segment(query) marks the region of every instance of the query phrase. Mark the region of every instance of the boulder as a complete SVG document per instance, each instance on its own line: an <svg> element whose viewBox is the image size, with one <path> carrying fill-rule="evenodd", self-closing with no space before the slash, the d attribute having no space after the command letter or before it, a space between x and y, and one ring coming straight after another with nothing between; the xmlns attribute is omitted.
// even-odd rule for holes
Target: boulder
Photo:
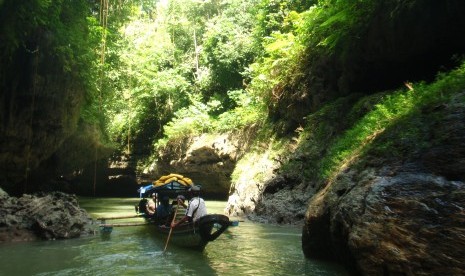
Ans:
<svg viewBox="0 0 465 276"><path fill-rule="evenodd" d="M380 170L369 170L359 176L349 171L314 197L307 213L302 239L304 253L309 257L335 259L345 263L354 270L365 275L463 275L465 271L465 211L465 183L458 181L449 181L443 177L427 174L397 171L392 175L386 175L381 172L393 172L392 168L384 168Z"/></svg>
<svg viewBox="0 0 465 276"><path fill-rule="evenodd" d="M26 241L40 239L47 240L76 238L84 235L93 234L92 221L88 214L79 205L76 196L66 194L59 192L39 195L32 195L26 194L19 198L5 196L0 194L2 198L0 202L0 242L19 241Z"/></svg>

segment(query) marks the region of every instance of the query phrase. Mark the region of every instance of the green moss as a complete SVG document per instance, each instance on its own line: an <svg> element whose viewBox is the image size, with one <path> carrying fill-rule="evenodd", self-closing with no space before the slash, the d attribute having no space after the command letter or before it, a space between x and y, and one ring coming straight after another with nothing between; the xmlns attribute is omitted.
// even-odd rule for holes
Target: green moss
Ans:
<svg viewBox="0 0 465 276"><path fill-rule="evenodd" d="M440 104L449 100L451 96L463 90L465 86L465 64L450 73L440 74L435 82L430 84L422 83L413 84L413 90L407 90L401 89L382 96L381 101L374 105L373 109L359 120L342 135L337 138L329 147L327 152L321 162L320 172L321 178L330 178L346 166L352 163L369 150L381 155L402 156L409 154L427 146L427 142L421 138L424 134L423 124L415 121L416 116L423 108ZM403 129L397 132L397 138L407 142L405 147L399 147L399 144L385 138L382 143L371 143L385 132L396 127Z"/></svg>

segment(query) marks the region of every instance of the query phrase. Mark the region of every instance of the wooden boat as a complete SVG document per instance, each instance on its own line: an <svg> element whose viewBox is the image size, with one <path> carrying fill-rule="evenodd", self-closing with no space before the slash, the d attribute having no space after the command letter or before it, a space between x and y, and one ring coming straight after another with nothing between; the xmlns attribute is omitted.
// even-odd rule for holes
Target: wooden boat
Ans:
<svg viewBox="0 0 465 276"><path fill-rule="evenodd" d="M130 216L107 218L98 218L102 221L101 227L102 233L110 233L113 227L152 225L155 229L155 235L172 244L183 247L202 251L208 243L217 239L229 226L233 225L237 226L237 222L231 222L227 216L220 214L211 214L203 216L196 222L191 222L179 225L172 229L168 224L166 218L159 222L156 217L152 217L147 214L145 208L147 200L146 198L152 194L157 193L159 199L166 196L173 199L182 194L186 194L190 188L194 186L191 180L176 174L171 174L163 177L153 183L142 187L138 190L140 199L139 203L135 206L136 216ZM128 218L139 217L146 219L144 223L105 224L105 221L111 219ZM161 203L157 199L157 206Z"/></svg>
<svg viewBox="0 0 465 276"><path fill-rule="evenodd" d="M191 223L181 224L172 230L169 226L163 225L156 225L156 233L166 241L171 230L172 231L169 243L178 246L202 251L208 243L216 239L230 226L230 222L227 216L219 214L210 214L212 215L207 215L199 219L198 223Z"/></svg>

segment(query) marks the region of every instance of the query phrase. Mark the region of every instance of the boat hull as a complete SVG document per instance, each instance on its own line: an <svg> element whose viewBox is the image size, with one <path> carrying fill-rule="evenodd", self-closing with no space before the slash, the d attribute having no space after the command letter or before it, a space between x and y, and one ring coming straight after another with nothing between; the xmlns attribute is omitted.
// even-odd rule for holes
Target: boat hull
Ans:
<svg viewBox="0 0 465 276"><path fill-rule="evenodd" d="M170 238L169 244L173 244L178 246L202 251L209 242L213 241L221 235L230 225L229 219L227 216L216 214L211 215L207 215L203 217L196 223L186 223L173 228ZM155 227L157 234L165 240L167 239L170 231L170 227L163 225L156 225Z"/></svg>

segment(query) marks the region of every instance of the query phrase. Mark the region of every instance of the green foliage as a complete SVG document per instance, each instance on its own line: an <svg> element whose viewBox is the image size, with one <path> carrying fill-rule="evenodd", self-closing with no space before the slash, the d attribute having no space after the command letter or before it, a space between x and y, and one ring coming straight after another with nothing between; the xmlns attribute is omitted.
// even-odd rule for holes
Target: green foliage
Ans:
<svg viewBox="0 0 465 276"><path fill-rule="evenodd" d="M51 42L55 51L55 55L62 60L64 71L70 71L79 65L79 71L85 72L84 64L88 61L89 45L87 42L87 24L86 19L87 9L87 5L86 1L82 0L70 2L66 1L35 0L31 1L7 1L1 6L0 15L0 33L2 33L2 43L0 44L1 60L5 61L15 57L13 53L19 49L23 48L27 51L36 51L41 39L46 34L52 37Z"/></svg>
<svg viewBox="0 0 465 276"><path fill-rule="evenodd" d="M149 138L141 143L150 144L152 139L158 136L164 124L173 116L173 112L180 108L184 107L189 103L188 88L190 84L188 78L188 71L182 66L175 66L178 62L173 54L175 50L170 37L163 24L155 22L149 17L142 16L144 11L138 9L133 9L134 14L131 21L118 31L117 42L113 47L115 52L114 57L105 73L106 81L106 91L111 91L105 98L105 110L109 119L107 126L108 131L113 140L118 141L124 147L128 141L133 142L140 136Z"/></svg>
<svg viewBox="0 0 465 276"><path fill-rule="evenodd" d="M227 111L222 113L217 117L210 115L220 108L221 102L213 100L204 105L201 101L196 100L190 105L175 112L173 119L164 126L164 132L165 138L158 140L154 147L161 148L165 146L169 140L175 141L179 141L187 137L199 135L205 133L220 133L240 129L253 124L263 124L266 117L265 114L264 106L257 101L247 95L245 91L241 90L237 90L228 92L230 98L234 100L236 104L236 108Z"/></svg>
<svg viewBox="0 0 465 276"><path fill-rule="evenodd" d="M262 38L267 37L276 32L291 32L293 28L293 22L289 20L289 13L293 12L298 13L304 12L319 1L313 0L287 0L283 1L271 0L264 0L259 3L257 10L258 10L255 31L258 38Z"/></svg>
<svg viewBox="0 0 465 276"><path fill-rule="evenodd" d="M265 53L264 57L249 67L249 74L252 79L250 89L256 95L262 98L267 105L272 106L282 98L282 84L289 82L289 78L294 78L300 73L295 70L300 62L300 54L303 49L303 45L298 42L294 33L297 29L301 22L301 15L295 12L290 12L288 21L292 21L294 27L291 31L286 33L276 32L264 39L264 45Z"/></svg>
<svg viewBox="0 0 465 276"><path fill-rule="evenodd" d="M371 1L351 0L345 1L331 0L320 1L315 8L308 11L305 16L305 22L298 32L305 44L313 48L318 47L325 49L337 54L341 54L340 52L348 49L351 43L365 31L368 26L368 22L376 15L374 11L382 5L379 1Z"/></svg>
<svg viewBox="0 0 465 276"><path fill-rule="evenodd" d="M237 90L233 91L229 91L228 95L235 103L236 107L225 112L219 115L217 120L215 122L215 131L220 132L225 132L230 131L235 129L239 129L256 123L260 124L264 123L266 117L265 106L258 99L247 94L247 92L243 90Z"/></svg>
<svg viewBox="0 0 465 276"><path fill-rule="evenodd" d="M104 73L105 78L102 89L104 111L108 119L107 130L113 140L119 142L122 146L141 137L147 137L143 144L154 143L163 136L165 141L215 130L226 131L253 123L264 118L264 107L258 98L249 92L242 90L247 75L246 68L254 59L257 53L256 44L252 38L256 1L199 1L176 0L165 5L161 2L149 9L139 6L134 1L130 20L117 30L109 29L110 43Z"/></svg>
<svg viewBox="0 0 465 276"><path fill-rule="evenodd" d="M414 89L405 91L399 90L383 97L379 104L376 104L374 109L369 112L340 137L330 146L327 153L321 163L321 176L325 178L333 176L339 170L350 164L361 155L369 150L374 139L382 133L388 128L394 125L403 118L420 111L424 107L445 102L452 95L462 90L465 85L465 62L461 67L450 73L444 74L440 74L435 82L431 84L419 83L413 84ZM379 145L377 151L386 154L392 154L397 152L389 142ZM417 127L410 130L406 129L403 135L411 140L419 134Z"/></svg>
<svg viewBox="0 0 465 276"><path fill-rule="evenodd" d="M201 128L196 127L197 131L214 131L225 132L256 123L262 124L266 119L266 105L279 99L281 92L275 88L295 75L297 66L304 46L296 38L296 31L302 28L301 13L315 3L311 1L245 1L221 2L217 7L220 12L216 13L208 13L207 21L196 16L200 14L195 12L187 17L185 10L191 10L192 2L181 7L176 5L177 1L171 3L169 15L174 20L170 22L170 33L184 34L176 40L186 38L185 42L190 40L186 35L189 31L189 22L195 22L193 28L199 30L195 35L204 34L196 43L201 50L198 67L194 73L194 84L202 94L204 106L203 112L187 112L188 108L182 111L182 116L178 114L164 131L168 139L180 136L185 133L190 133L189 125L204 119L209 127ZM189 49L176 43L176 48L188 52L192 51L193 40ZM198 120L184 121L185 116L197 116ZM182 25L172 22L185 22Z"/></svg>
<svg viewBox="0 0 465 276"><path fill-rule="evenodd" d="M337 70L352 69L348 65L352 59L364 57L359 42L380 10L388 6L393 17L400 8L417 6L420 1L309 0L213 0L205 1L183 0L159 1L141 0L111 1L106 30L98 20L100 9L98 1L31 0L27 1L0 0L0 32L2 36L0 47L0 81L5 81L5 73L17 52L32 52L37 50L42 38L47 37L52 55L56 56L63 72L77 75L86 88L86 102L82 109L81 122L100 126L110 139L122 147L129 143L134 145L163 146L170 140L180 140L188 136L217 132L226 132L257 124L267 127L256 140L268 140L272 128L267 123L268 116L277 110L277 119L305 123L301 118L307 115L307 129L299 137L316 142L307 150L326 155L321 161L315 157L321 178L329 177L372 147L372 142L384 131L428 105L447 99L448 95L464 87L464 66L451 73L440 74L433 84L414 83L414 90L385 93L377 99L378 103L359 120L360 111L354 111L349 119L356 122L341 136L327 138L321 148L328 148L327 152L313 148L317 142L337 131L329 123L338 119L341 102L335 100L332 105L310 115L311 101L334 99L327 95L346 81ZM309 101L297 107L300 117L286 117L290 106L297 105L305 100ZM378 152L396 152L388 141L377 146ZM403 134L411 140L420 134L420 130L413 128ZM291 170L298 168L301 164L289 162L285 165ZM287 148L277 139L272 142L272 147ZM316 123L322 115L327 117L322 125ZM103 45L105 63L101 62ZM332 87L326 84L332 81L337 84Z"/></svg>
<svg viewBox="0 0 465 276"><path fill-rule="evenodd" d="M86 88L86 97L88 104L95 99L96 86L95 88L97 61L98 57L94 49L99 42L95 31L97 23L89 13L90 5L86 0L68 1L32 0L30 1L5 1L0 8L0 33L2 33L2 43L0 43L1 76L6 76L1 72L11 66L9 62L13 62L23 53L29 56L37 52L46 61L56 60L55 64L63 73L79 80L80 85ZM97 118L99 113L95 108L85 106L82 119L97 123L102 122Z"/></svg>
<svg viewBox="0 0 465 276"><path fill-rule="evenodd" d="M200 57L200 67L208 72L207 79L208 86L202 86L201 92L206 100L210 100L210 97L214 97L223 103L223 111L234 107L234 101L227 96L228 91L242 88L244 84L244 71L253 60L258 51L255 43L252 38L254 17L256 12L254 7L257 1L236 1L226 4L222 13L208 20L205 24L205 31L201 42L202 51ZM197 77L202 77L199 73Z"/></svg>
<svg viewBox="0 0 465 276"><path fill-rule="evenodd" d="M195 102L188 107L178 110L174 115L173 120L166 124L164 128L164 133L167 138L159 140L156 145L157 148L162 147L170 140L176 141L189 136L193 136L208 132L213 129L213 120L209 114L208 115L209 107L201 102Z"/></svg>

